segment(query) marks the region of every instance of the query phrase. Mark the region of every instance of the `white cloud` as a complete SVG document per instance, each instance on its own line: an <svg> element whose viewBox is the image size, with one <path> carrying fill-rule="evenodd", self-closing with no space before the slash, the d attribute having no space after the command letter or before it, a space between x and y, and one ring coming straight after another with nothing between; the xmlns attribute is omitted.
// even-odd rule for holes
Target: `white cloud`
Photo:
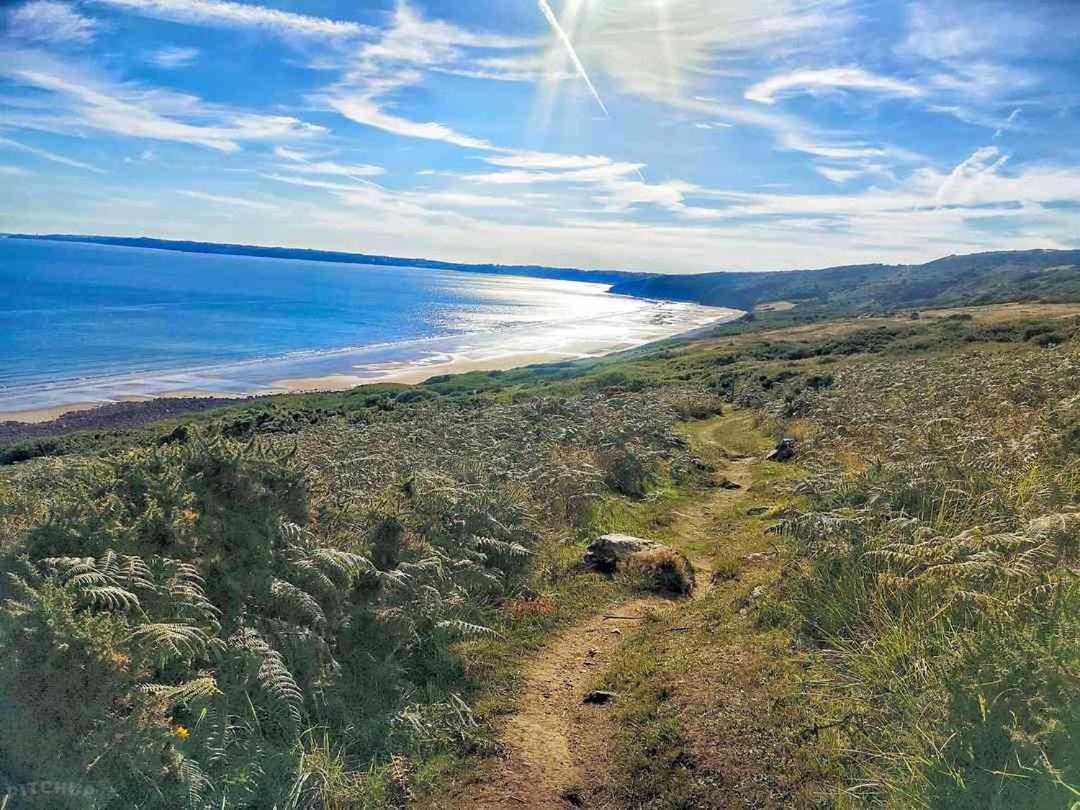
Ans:
<svg viewBox="0 0 1080 810"><path fill-rule="evenodd" d="M179 194L203 201L232 206L262 211L269 211L278 210L278 206L268 203L249 199L190 190L177 190Z"/></svg>
<svg viewBox="0 0 1080 810"><path fill-rule="evenodd" d="M130 84L121 84L90 76L78 69L34 52L23 51L13 54L0 52L0 73L16 83L53 94L48 113L34 117L22 117L15 122L24 127L80 133L89 129L123 136L197 144L225 152L238 151L240 141L285 140L321 135L326 130L291 117L263 115L232 110L207 104L195 96Z"/></svg>
<svg viewBox="0 0 1080 810"><path fill-rule="evenodd" d="M318 160L307 154L279 146L274 149L275 155L293 162L293 165L287 166L288 170L316 174L335 175L356 178L372 177L385 174L385 168L368 164L351 164L345 165L330 161Z"/></svg>
<svg viewBox="0 0 1080 810"><path fill-rule="evenodd" d="M526 169L553 169L557 170L570 169L584 169L610 165L614 162L606 156L590 155L569 155L553 153L535 152L518 152L510 155L485 157L484 161L490 164L502 167Z"/></svg>
<svg viewBox="0 0 1080 810"><path fill-rule="evenodd" d="M150 61L163 69L175 69L189 65L197 58L200 52L198 48L182 47L167 47L156 51L150 55Z"/></svg>
<svg viewBox="0 0 1080 810"><path fill-rule="evenodd" d="M0 165L0 176L20 177L32 175L32 173L22 168L8 165Z"/></svg>
<svg viewBox="0 0 1080 810"><path fill-rule="evenodd" d="M98 24L92 19L81 15L66 3L49 0L31 0L12 9L7 16L7 34L15 38L30 41L53 42L70 42L85 43L93 40Z"/></svg>
<svg viewBox="0 0 1080 810"><path fill-rule="evenodd" d="M106 173L103 169L83 162L66 157L44 149L20 143L10 139L0 137L0 148L5 147L31 154L39 158L60 164L96 173Z"/></svg>
<svg viewBox="0 0 1080 810"><path fill-rule="evenodd" d="M438 122L418 122L386 112L375 96L360 94L328 98L330 106L345 117L353 121L401 136L446 142L466 148L482 150L492 150L497 149L489 142L460 133L450 127Z"/></svg>
<svg viewBox="0 0 1080 810"><path fill-rule="evenodd" d="M109 6L138 15L192 25L257 29L278 35L352 38L372 33L370 27L349 21L341 21L289 12L258 5L224 0L90 0L96 3Z"/></svg>
<svg viewBox="0 0 1080 810"><path fill-rule="evenodd" d="M581 168L559 171L537 171L525 169L463 175L462 179L472 182L496 185L526 185L538 183L549 183L588 184L627 176L638 172L646 166L642 163L618 162L606 160L606 162Z"/></svg>
<svg viewBox="0 0 1080 810"><path fill-rule="evenodd" d="M572 78L577 74L573 71L551 66L549 58L540 53L529 52L509 56L487 57L474 57L460 65L432 66L432 70L437 72L484 80L536 83L540 81L557 82Z"/></svg>
<svg viewBox="0 0 1080 810"><path fill-rule="evenodd" d="M814 170L827 179L835 183L845 183L860 176L864 173L857 169L840 169L832 167L822 166L816 166Z"/></svg>
<svg viewBox="0 0 1080 810"><path fill-rule="evenodd" d="M817 94L840 90L857 90L885 95L913 98L923 95L924 91L912 83L890 77L873 74L857 67L846 67L815 70L804 69L772 77L750 87L744 94L747 99L765 104L773 104L780 98L804 93Z"/></svg>
<svg viewBox="0 0 1080 810"><path fill-rule="evenodd" d="M1009 160L1009 156L1001 153L997 147L987 146L976 150L973 154L957 165L950 174L941 184L936 192L935 199L938 204L977 204L981 202L998 202L1002 201L986 197L985 193L999 183L997 172Z"/></svg>

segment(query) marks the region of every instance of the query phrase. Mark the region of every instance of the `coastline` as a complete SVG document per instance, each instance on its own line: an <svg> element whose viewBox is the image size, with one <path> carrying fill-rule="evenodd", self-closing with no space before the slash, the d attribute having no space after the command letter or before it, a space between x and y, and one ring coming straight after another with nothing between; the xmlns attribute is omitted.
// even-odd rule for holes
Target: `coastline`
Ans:
<svg viewBox="0 0 1080 810"><path fill-rule="evenodd" d="M362 385L381 383L419 384L433 377L479 371L507 370L526 366L603 356L675 337L691 335L718 324L738 319L743 313L737 310L680 304L682 317L671 317L665 308L672 308L671 302L655 302L659 311L649 319L647 330L640 323L620 336L597 339L582 338L547 341L556 344L545 347L522 345L518 348L498 334L465 336L463 352L432 351L428 356L370 364L355 364L350 368L308 376L282 377L248 392L201 388L181 387L151 395L126 395L99 401L82 401L34 408L0 411L0 440L31 438L72 430L125 429L183 413L201 411L274 395L343 391Z"/></svg>

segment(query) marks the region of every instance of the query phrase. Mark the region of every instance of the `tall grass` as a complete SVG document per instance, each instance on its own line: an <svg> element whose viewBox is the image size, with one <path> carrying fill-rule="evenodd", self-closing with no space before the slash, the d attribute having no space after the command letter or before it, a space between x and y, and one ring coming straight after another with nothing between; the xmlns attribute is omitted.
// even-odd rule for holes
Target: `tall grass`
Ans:
<svg viewBox="0 0 1080 810"><path fill-rule="evenodd" d="M811 413L821 427L815 446L820 472L801 485L808 507L783 526L794 546L796 576L790 588L805 631L830 661L837 713L848 718L840 733L851 766L846 804L936 808L1065 808L1080 798L1080 591L1076 567L1080 556L1080 460L1068 440L1080 417L1080 381L1074 348L1016 354L969 354L926 361L864 364L841 370L831 391L817 395ZM861 463L839 468L832 459L853 456Z"/></svg>

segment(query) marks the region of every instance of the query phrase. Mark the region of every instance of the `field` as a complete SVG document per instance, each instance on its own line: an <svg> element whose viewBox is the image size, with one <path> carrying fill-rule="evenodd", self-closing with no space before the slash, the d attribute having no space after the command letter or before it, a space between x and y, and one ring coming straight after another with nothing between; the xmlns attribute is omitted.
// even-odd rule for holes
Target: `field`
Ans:
<svg viewBox="0 0 1080 810"><path fill-rule="evenodd" d="M3 568L0 772L14 807L477 807L505 763L518 767L512 723L532 694L532 665L599 617L640 609L576 671L574 687L612 691L615 701L572 720L571 749L581 777L543 800L599 807L1071 807L1080 793L1080 305L1027 303L937 310L796 324L800 306L759 312L755 320L597 360L437 378L419 386L371 386L340 394L277 397L124 431L83 432L11 442L0 448L0 564ZM581 569L583 546L607 530L628 532L668 543L692 560L698 585L692 599L658 595L654 570L610 577ZM782 436L797 440L794 462L763 462L762 455ZM45 797L28 786L59 785Z"/></svg>

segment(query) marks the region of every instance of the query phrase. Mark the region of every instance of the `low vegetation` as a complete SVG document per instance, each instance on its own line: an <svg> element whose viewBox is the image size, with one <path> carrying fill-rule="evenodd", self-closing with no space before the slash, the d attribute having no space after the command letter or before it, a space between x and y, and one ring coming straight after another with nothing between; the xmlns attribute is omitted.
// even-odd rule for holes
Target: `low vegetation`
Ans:
<svg viewBox="0 0 1080 810"><path fill-rule="evenodd" d="M1080 308L985 308L775 327L796 306L698 339L671 341L604 359L437 379L415 388L384 385L341 394L276 398L127 431L70 434L7 445L0 477L1 704L0 775L7 784L75 783L77 794L17 795L29 807L402 807L495 746L492 729L511 702L516 662L559 626L643 587L703 594L630 637L599 684L616 690L614 746L633 767L613 771L611 790L627 808L726 807L732 796L762 806L1069 807L1080 791L1080 585ZM576 566L586 541L605 531L627 531L670 543L697 564L695 573L675 554L643 564L635 576L607 578ZM723 490L727 462L760 455L783 435L798 439L796 464L752 461L741 490Z"/></svg>

